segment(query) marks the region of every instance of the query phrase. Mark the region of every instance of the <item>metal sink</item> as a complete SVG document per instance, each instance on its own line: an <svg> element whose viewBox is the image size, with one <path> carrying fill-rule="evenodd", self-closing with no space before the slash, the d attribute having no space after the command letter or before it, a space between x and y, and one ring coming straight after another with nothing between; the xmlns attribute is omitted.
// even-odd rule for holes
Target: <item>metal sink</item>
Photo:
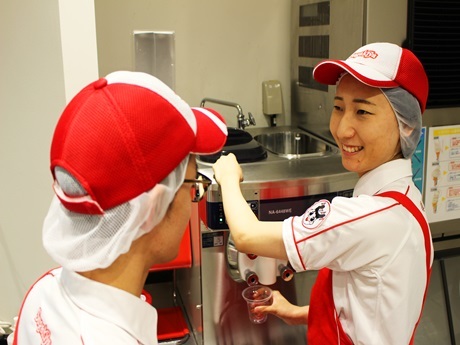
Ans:
<svg viewBox="0 0 460 345"><path fill-rule="evenodd" d="M257 142L267 150L281 157L292 159L321 156L325 155L338 153L338 149L321 140L310 135L297 130L287 130L283 131L266 133L255 135L254 138Z"/></svg>

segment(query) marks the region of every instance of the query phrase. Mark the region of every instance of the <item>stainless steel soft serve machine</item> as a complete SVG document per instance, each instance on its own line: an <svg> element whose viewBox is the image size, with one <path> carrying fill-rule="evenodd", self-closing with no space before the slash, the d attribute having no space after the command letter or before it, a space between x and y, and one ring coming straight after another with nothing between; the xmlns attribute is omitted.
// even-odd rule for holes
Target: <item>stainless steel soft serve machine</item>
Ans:
<svg viewBox="0 0 460 345"><path fill-rule="evenodd" d="M190 325L193 341L198 344L268 344L305 343L306 326L289 326L274 316L269 316L268 321L260 325L252 324L249 320L246 304L241 295L242 290L249 285L259 283L278 290L292 302L302 305L308 304L310 291L316 272L294 273L288 262L245 254L238 251L233 242L226 221L219 187L214 181L204 198L194 210L191 223L193 265L191 269L176 271L176 285ZM331 199L337 195L350 196L357 177L343 169L339 153L335 147L305 131L290 127L272 127L268 128L252 128L248 131L254 143L248 147L256 153L254 161L250 161L250 153L242 152L240 147L235 147L235 154L246 158L242 166L245 179L241 186L244 197L255 215L261 220L280 221L294 215L302 215L311 204L320 199ZM199 172L213 179L212 162L208 157L198 157ZM262 155L252 146L264 143L262 147L266 154ZM232 146L241 145L232 141L232 145L224 147L223 152L232 152Z"/></svg>

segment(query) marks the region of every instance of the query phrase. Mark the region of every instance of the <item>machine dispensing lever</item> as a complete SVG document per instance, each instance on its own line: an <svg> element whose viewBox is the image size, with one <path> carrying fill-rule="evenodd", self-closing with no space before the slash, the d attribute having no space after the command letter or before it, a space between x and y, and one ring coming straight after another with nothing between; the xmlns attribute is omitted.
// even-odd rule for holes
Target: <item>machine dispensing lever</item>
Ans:
<svg viewBox="0 0 460 345"><path fill-rule="evenodd" d="M204 107L205 103L208 102L227 106L234 107L236 108L238 112L237 116L238 126L239 129L243 129L248 126L252 125L256 125L256 122L254 117L249 111L248 114L248 119L246 119L244 114L240 105L236 103L223 100L216 99L210 98L203 98L200 104L200 107Z"/></svg>
<svg viewBox="0 0 460 345"><path fill-rule="evenodd" d="M294 273L293 269L288 266L282 265L280 265L279 268L280 277L285 281L290 281L294 277Z"/></svg>
<svg viewBox="0 0 460 345"><path fill-rule="evenodd" d="M245 273L245 277L246 283L250 286L259 284L259 280L258 276L255 272L248 270Z"/></svg>

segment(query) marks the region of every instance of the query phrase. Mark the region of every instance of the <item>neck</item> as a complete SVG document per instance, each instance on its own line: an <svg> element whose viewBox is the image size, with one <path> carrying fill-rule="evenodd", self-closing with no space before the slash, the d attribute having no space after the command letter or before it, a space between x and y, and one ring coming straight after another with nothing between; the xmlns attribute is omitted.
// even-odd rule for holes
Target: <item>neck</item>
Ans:
<svg viewBox="0 0 460 345"><path fill-rule="evenodd" d="M400 159L404 158L402 151L400 151L396 153L392 160Z"/></svg>
<svg viewBox="0 0 460 345"><path fill-rule="evenodd" d="M127 253L120 256L108 267L103 269L97 269L85 272L77 272L87 278L107 285L115 287L130 293L136 296L140 296L146 280L149 271L144 256L132 248Z"/></svg>

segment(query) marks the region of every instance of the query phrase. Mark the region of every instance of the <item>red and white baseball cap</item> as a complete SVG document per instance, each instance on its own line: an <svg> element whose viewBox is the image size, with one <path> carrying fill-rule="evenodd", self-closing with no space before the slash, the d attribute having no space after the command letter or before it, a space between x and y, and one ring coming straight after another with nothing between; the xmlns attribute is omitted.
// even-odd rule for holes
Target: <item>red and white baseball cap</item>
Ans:
<svg viewBox="0 0 460 345"><path fill-rule="evenodd" d="M401 87L410 93L418 100L422 113L424 112L428 96L428 79L426 73L422 64L416 56L409 50L391 43L380 42L366 45L358 49L345 60L326 60L321 62L313 69L313 78L322 84L335 85L340 76L343 72L347 72L363 83L372 87L383 88L390 88Z"/></svg>
<svg viewBox="0 0 460 345"><path fill-rule="evenodd" d="M88 85L75 96L64 110L55 129L51 147L51 170L55 180L54 189L61 203L70 211L85 214L102 214L107 210L124 203L149 190L171 173L190 153L203 154L211 154L220 151L226 142L227 128L223 117L215 111L207 108L192 108L162 82L149 74L139 72L117 71ZM74 196L66 194L60 187L56 179L56 167L62 168L73 176L86 192L84 196Z"/></svg>

